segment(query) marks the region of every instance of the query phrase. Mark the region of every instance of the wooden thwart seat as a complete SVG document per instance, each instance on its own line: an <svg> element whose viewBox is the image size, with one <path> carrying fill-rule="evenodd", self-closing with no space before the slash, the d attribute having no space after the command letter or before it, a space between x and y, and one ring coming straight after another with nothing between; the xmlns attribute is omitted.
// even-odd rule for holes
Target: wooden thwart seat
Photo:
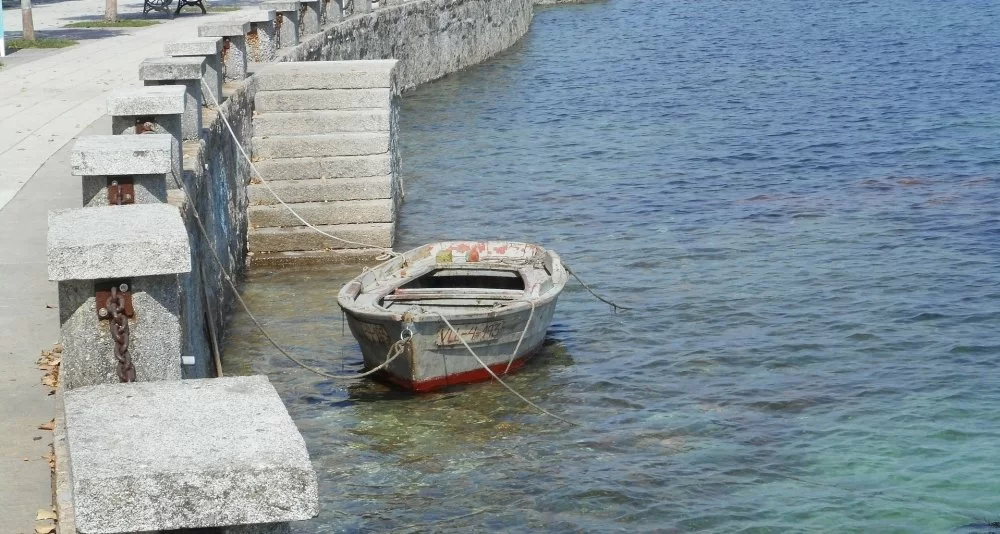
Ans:
<svg viewBox="0 0 1000 534"><path fill-rule="evenodd" d="M479 288L475 289L461 288L425 288L423 289L397 289L383 298L387 301L399 301L433 299L493 300L513 300L523 298L524 290L512 290Z"/></svg>

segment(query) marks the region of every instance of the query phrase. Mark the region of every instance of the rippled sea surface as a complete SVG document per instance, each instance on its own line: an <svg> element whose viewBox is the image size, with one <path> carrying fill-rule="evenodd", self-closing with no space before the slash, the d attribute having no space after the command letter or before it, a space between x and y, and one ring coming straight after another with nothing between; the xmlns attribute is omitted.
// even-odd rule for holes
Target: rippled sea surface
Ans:
<svg viewBox="0 0 1000 534"><path fill-rule="evenodd" d="M401 118L406 200L401 212L399 249L445 238L508 238L537 242L557 250L590 285L632 310L615 314L573 283L563 293L542 355L508 382L549 410L582 424L572 428L539 415L494 383L414 398L368 382L346 387L288 365L239 314L226 346L229 372L270 374L306 439L321 481L321 517L295 526L296 532L393 531L950 532L967 524L1000 520L1000 97L1000 4L988 1L614 0L603 3L538 10L530 34L499 58L405 94ZM348 374L362 367L357 344L343 329L335 292L359 269L323 266L251 271L246 287L247 301L279 341L316 366Z"/></svg>

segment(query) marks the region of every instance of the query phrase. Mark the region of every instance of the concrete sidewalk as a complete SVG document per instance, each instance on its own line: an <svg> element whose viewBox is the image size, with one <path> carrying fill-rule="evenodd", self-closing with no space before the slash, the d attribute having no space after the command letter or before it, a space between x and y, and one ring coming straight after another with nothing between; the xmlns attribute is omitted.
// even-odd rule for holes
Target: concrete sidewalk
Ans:
<svg viewBox="0 0 1000 534"><path fill-rule="evenodd" d="M81 206L81 178L72 176L68 162L69 143L97 121L89 133L110 133L110 121L105 118L107 95L115 89L139 85L138 67L143 58L161 56L165 41L197 36L197 26L207 21L232 17L232 12L215 15L186 17L126 34L80 44L54 55L0 70L0 364L4 370L0 379L0 533L33 533L36 511L51 508L51 482L48 463L40 457L49 450L52 434L36 428L53 417L54 405L40 381L42 375L35 365L42 349L50 348L60 335L55 284L47 281L46 254L47 211L56 208Z"/></svg>
<svg viewBox="0 0 1000 534"><path fill-rule="evenodd" d="M105 0L34 0L32 10L33 21L36 32L46 32L63 28L66 24L77 21L94 20L102 20L105 9ZM4 30L9 33L13 32L19 35L22 29L21 12L19 8L20 1L16 2L4 0ZM142 13L143 0L118 0L118 13L121 18L133 18ZM166 18L165 14L155 13L149 16L154 19ZM197 8L187 8L181 13L188 13L201 12Z"/></svg>

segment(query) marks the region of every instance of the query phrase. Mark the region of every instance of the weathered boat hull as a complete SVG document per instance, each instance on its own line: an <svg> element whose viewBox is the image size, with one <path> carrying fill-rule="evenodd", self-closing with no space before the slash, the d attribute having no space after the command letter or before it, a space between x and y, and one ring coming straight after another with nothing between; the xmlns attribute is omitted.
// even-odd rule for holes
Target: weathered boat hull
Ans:
<svg viewBox="0 0 1000 534"><path fill-rule="evenodd" d="M420 392L430 391L444 387L488 380L492 377L486 366L499 376L516 371L540 348L555 311L557 299L565 282L566 273L557 254L532 245L504 242L444 242L421 247L374 268L345 286L338 297L352 334L358 340L367 370L378 367L394 354L394 346L401 344L403 353L391 361L378 375L381 379L402 388ZM453 264L450 254L454 251L470 252L473 259ZM422 280L439 281L443 275L448 284L420 286ZM468 290L460 286L467 278L473 282ZM509 289L510 284L519 284L516 290ZM447 317L451 327L440 316Z"/></svg>
<svg viewBox="0 0 1000 534"><path fill-rule="evenodd" d="M413 335L404 344L405 353L393 361L379 374L381 378L397 386L419 392L430 391L444 387L490 380L491 376L454 334L446 323L439 318L416 322L410 325ZM501 314L472 321L448 318L475 354L498 375L518 371L541 346L555 310L556 298L533 311L529 309ZM374 322L370 318L363 320L348 313L347 322L352 334L358 340L367 370L377 367L386 361L393 343L400 338L404 329L403 324L395 321ZM525 335L518 346L523 331Z"/></svg>

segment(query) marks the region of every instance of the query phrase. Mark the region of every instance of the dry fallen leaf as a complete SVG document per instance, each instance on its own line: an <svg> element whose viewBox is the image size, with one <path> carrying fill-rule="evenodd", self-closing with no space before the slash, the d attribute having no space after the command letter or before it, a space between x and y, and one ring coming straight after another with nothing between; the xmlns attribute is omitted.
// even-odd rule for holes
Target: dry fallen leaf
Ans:
<svg viewBox="0 0 1000 534"><path fill-rule="evenodd" d="M53 430L55 425L54 419L53 419L48 422L41 425L39 425L38 429L45 430Z"/></svg>
<svg viewBox="0 0 1000 534"><path fill-rule="evenodd" d="M56 461L55 457L54 452L50 450L47 454L41 457L42 459L47 460L51 471L54 472L55 470Z"/></svg>
<svg viewBox="0 0 1000 534"><path fill-rule="evenodd" d="M57 514L51 510L39 509L36 516L36 521L53 520L57 519Z"/></svg>
<svg viewBox="0 0 1000 534"><path fill-rule="evenodd" d="M41 526L36 526L34 530L36 534L51 534L55 532L55 525L39 525Z"/></svg>

